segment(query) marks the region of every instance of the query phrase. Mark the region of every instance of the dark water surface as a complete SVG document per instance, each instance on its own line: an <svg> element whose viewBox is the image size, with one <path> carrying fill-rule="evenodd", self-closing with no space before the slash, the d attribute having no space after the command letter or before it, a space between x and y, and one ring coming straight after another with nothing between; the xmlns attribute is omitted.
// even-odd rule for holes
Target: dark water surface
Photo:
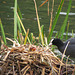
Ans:
<svg viewBox="0 0 75 75"><path fill-rule="evenodd" d="M30 32L34 33L35 36L38 36L38 26L36 18L36 15L35 8L33 0L18 0L18 4L22 13L23 18L22 21L27 31L28 27L30 30ZM14 0L0 0L0 17L2 20L3 25L5 33L6 33L6 36L11 37L13 37L14 29L14 14L13 10L14 4ZM44 25L44 30L47 35L48 32L50 19L50 15L49 17L48 15L47 8L48 10L47 5L48 5L47 3L43 6L40 8L39 9L40 4L41 4L46 0L36 0L37 2L38 11L41 25ZM61 11L62 12L64 13L62 15L61 12L57 23L55 29L55 31L59 31L60 28L63 23L63 22L65 18L64 12L65 14L67 11L68 6L69 2L69 0L65 0L64 5L63 3L63 7ZM69 28L69 32L72 32L72 29L75 33L75 15L69 15L68 22L69 20L69 26L70 24ZM61 0L55 0L54 7L53 20L55 16L58 8L58 4L59 5ZM75 13L75 0L72 0L72 4L71 8L70 13ZM52 0L50 0L50 13L51 11L52 4L51 6L52 3ZM1 31L0 34L1 36Z"/></svg>

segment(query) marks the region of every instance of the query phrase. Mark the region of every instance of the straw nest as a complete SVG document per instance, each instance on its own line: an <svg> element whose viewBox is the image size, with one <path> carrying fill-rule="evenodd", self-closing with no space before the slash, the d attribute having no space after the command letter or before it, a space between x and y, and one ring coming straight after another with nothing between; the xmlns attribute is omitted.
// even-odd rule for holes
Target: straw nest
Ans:
<svg viewBox="0 0 75 75"><path fill-rule="evenodd" d="M68 64L63 63L60 59L56 57L56 56L51 50L49 47L42 47L34 45L26 44L27 45L23 45L12 47L8 47L4 45L1 46L0 55L0 75L64 75L68 74L66 75L70 74L68 75L74 74L74 65Z"/></svg>

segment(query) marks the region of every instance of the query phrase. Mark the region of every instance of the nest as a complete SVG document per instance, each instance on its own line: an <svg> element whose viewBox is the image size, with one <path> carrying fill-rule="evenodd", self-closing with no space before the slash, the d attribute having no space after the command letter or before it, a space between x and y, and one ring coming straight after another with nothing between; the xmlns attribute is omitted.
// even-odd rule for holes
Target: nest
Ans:
<svg viewBox="0 0 75 75"><path fill-rule="evenodd" d="M8 47L4 45L1 46L0 55L0 75L64 75L68 74L66 75L70 74L69 75L73 74L74 75L74 69L75 71L74 66L74 65L69 64L65 63L67 64L64 63L58 58L57 57L51 50L49 47L42 47L34 45L27 44L25 45L21 45L18 47L19 46L12 47Z"/></svg>

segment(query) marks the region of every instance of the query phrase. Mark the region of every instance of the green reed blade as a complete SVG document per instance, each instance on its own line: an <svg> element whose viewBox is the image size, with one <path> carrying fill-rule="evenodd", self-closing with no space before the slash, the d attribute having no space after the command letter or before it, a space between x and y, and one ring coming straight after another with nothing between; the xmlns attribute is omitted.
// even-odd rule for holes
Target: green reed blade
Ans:
<svg viewBox="0 0 75 75"><path fill-rule="evenodd" d="M14 12L14 38L16 41L17 37L17 12L16 14L17 10L17 0L15 0Z"/></svg>
<svg viewBox="0 0 75 75"><path fill-rule="evenodd" d="M74 38L74 33L72 29L72 38Z"/></svg>
<svg viewBox="0 0 75 75"><path fill-rule="evenodd" d="M68 39L68 35L69 27L69 22L68 22L66 34L66 41Z"/></svg>
<svg viewBox="0 0 75 75"><path fill-rule="evenodd" d="M27 29L27 31L24 42L24 46L27 42L27 38L29 31L29 29Z"/></svg>
<svg viewBox="0 0 75 75"><path fill-rule="evenodd" d="M22 15L18 4L17 6L17 11L20 17L20 19L22 19Z"/></svg>
<svg viewBox="0 0 75 75"><path fill-rule="evenodd" d="M44 25L41 26L41 32L43 41L44 43Z"/></svg>
<svg viewBox="0 0 75 75"><path fill-rule="evenodd" d="M22 32L21 29L21 27L19 19L17 20L18 24L18 28L20 33Z"/></svg>
<svg viewBox="0 0 75 75"><path fill-rule="evenodd" d="M26 35L26 29L25 29L23 24L17 12L17 16L19 20L23 30ZM28 41L31 45L31 42L28 36L27 37Z"/></svg>
<svg viewBox="0 0 75 75"><path fill-rule="evenodd" d="M2 37L4 41L5 45L7 44L4 31L3 26L0 18L0 24L2 35L4 37Z"/></svg>
<svg viewBox="0 0 75 75"><path fill-rule="evenodd" d="M67 14L64 21L59 33L59 36L57 37L60 37L61 40L63 38L63 34L65 30L66 27L69 14L72 2L72 0L69 0L69 6L68 4Z"/></svg>
<svg viewBox="0 0 75 75"><path fill-rule="evenodd" d="M54 19L52 27L48 37L48 44L50 40L53 33L53 31L57 22L59 15L60 12L64 2L64 0L61 0L61 2L58 8L57 13Z"/></svg>
<svg viewBox="0 0 75 75"><path fill-rule="evenodd" d="M33 41L33 33L30 34L30 40L32 44Z"/></svg>
<svg viewBox="0 0 75 75"><path fill-rule="evenodd" d="M58 31L55 35L55 39L58 35Z"/></svg>
<svg viewBox="0 0 75 75"><path fill-rule="evenodd" d="M41 26L41 35L40 37L40 33L39 36L39 43L41 43L41 38L42 35L43 43L44 41L44 25Z"/></svg>
<svg viewBox="0 0 75 75"><path fill-rule="evenodd" d="M22 18L22 16L19 6L17 6L17 11L20 18L21 20ZM18 18L18 24L19 32L22 33L21 28L20 22Z"/></svg>

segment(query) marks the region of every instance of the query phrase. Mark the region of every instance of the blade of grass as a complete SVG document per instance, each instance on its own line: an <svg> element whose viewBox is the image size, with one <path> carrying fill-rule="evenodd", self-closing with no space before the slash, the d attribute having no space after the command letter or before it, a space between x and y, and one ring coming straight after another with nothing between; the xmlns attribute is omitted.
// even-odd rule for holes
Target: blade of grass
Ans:
<svg viewBox="0 0 75 75"><path fill-rule="evenodd" d="M44 25L42 25L41 28L42 38L44 43Z"/></svg>
<svg viewBox="0 0 75 75"><path fill-rule="evenodd" d="M17 37L17 13L16 15L17 9L17 0L15 0L14 12L14 38L16 41Z"/></svg>
<svg viewBox="0 0 75 75"><path fill-rule="evenodd" d="M64 0L61 0L61 2L58 8L57 14L56 15L54 19L52 27L48 37L48 44L50 40L53 33L53 31L57 22L59 15L60 12L64 2Z"/></svg>
<svg viewBox="0 0 75 75"><path fill-rule="evenodd" d="M25 37L24 44L25 45L27 41L27 37L29 32L29 29L28 29Z"/></svg>
<svg viewBox="0 0 75 75"><path fill-rule="evenodd" d="M55 36L55 39L57 37L58 33L58 31Z"/></svg>
<svg viewBox="0 0 75 75"><path fill-rule="evenodd" d="M44 25L41 26L41 36L40 35L39 33L39 43L41 43L41 37L42 36L43 41L44 39Z"/></svg>
<svg viewBox="0 0 75 75"><path fill-rule="evenodd" d="M22 19L22 15L20 10L18 5L17 7L17 11L20 18L21 19ZM18 26L20 34L22 32L21 29L20 23L18 18Z"/></svg>
<svg viewBox="0 0 75 75"><path fill-rule="evenodd" d="M36 1L34 0L34 1L36 12L37 19L39 31L41 37L41 41L42 45L44 45L44 41L42 36L40 24L38 13L37 8Z"/></svg>
<svg viewBox="0 0 75 75"><path fill-rule="evenodd" d="M68 35L69 27L69 22L68 22L66 34L66 41L68 39Z"/></svg>
<svg viewBox="0 0 75 75"><path fill-rule="evenodd" d="M20 24L19 19L17 20L18 24L18 28L20 33L22 33L21 29L21 25Z"/></svg>
<svg viewBox="0 0 75 75"><path fill-rule="evenodd" d="M20 22L17 16L18 29L18 35L17 33L19 43L21 44L20 33L22 33L21 28ZM17 10L18 14L22 20L21 10L20 12L19 6L17 6Z"/></svg>
<svg viewBox="0 0 75 75"><path fill-rule="evenodd" d="M20 34L18 29L18 36L17 34L18 40L19 44L21 42L20 38Z"/></svg>
<svg viewBox="0 0 75 75"><path fill-rule="evenodd" d="M59 36L57 37L60 37L61 40L63 38L63 34L65 30L66 27L69 14L72 2L72 0L69 0L69 6L68 4L67 14L64 21L59 33Z"/></svg>
<svg viewBox="0 0 75 75"><path fill-rule="evenodd" d="M5 45L7 44L4 31L2 23L0 18L0 25L3 38Z"/></svg>
<svg viewBox="0 0 75 75"><path fill-rule="evenodd" d="M18 4L17 7L17 11L21 19L22 19L22 15Z"/></svg>
<svg viewBox="0 0 75 75"><path fill-rule="evenodd" d="M72 29L72 38L74 38L74 33Z"/></svg>
<svg viewBox="0 0 75 75"><path fill-rule="evenodd" d="M33 33L31 33L30 36L31 44L33 41Z"/></svg>
<svg viewBox="0 0 75 75"><path fill-rule="evenodd" d="M17 12L17 16L19 20L23 30L26 35L26 31L22 22ZM28 42L31 44L29 37L27 35Z"/></svg>

